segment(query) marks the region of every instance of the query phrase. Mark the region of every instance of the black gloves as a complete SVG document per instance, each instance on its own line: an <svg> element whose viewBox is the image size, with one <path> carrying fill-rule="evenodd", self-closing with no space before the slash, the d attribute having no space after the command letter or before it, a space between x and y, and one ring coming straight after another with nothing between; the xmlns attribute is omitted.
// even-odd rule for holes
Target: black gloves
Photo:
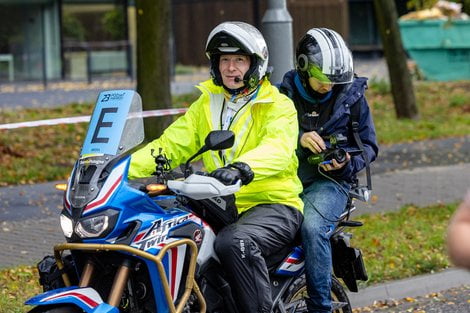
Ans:
<svg viewBox="0 0 470 313"><path fill-rule="evenodd" d="M254 176L253 172L248 164L241 162L236 162L223 167L217 169L210 173L210 177L211 176L217 179L226 185L231 185L235 183L240 179L243 185L247 185L253 180Z"/></svg>

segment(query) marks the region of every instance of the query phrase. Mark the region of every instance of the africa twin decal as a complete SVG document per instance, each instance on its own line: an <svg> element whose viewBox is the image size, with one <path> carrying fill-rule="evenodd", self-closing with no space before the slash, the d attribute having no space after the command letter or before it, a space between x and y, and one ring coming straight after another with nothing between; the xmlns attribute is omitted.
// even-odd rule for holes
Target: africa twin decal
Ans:
<svg viewBox="0 0 470 313"><path fill-rule="evenodd" d="M154 248L158 247L159 244L164 242L167 238L168 233L171 228L178 225L182 224L190 219L190 215L188 214L183 216L182 216L163 221L163 219L160 219L153 222L151 227L142 231L143 232L138 233L131 245L132 246L141 250L145 251Z"/></svg>
<svg viewBox="0 0 470 313"><path fill-rule="evenodd" d="M131 246L146 251L153 248L162 248L164 245L176 240L176 238L168 238L168 233L172 228L181 224L189 220L194 220L200 224L201 224L201 220L192 214L189 214L164 221L160 219L153 222L151 227L139 233L135 238ZM171 249L167 252L166 256L163 260L163 264L166 270L169 285L172 298L175 300L178 294L182 277L183 267L185 263L186 245L182 245Z"/></svg>

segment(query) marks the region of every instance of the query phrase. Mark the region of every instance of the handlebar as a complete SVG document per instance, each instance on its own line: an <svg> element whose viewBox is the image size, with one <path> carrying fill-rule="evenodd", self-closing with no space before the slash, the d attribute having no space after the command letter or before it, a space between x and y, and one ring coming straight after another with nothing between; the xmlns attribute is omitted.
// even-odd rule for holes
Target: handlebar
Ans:
<svg viewBox="0 0 470 313"><path fill-rule="evenodd" d="M241 188L241 182L239 179L234 185L225 185L214 177L197 174L192 174L184 180L168 180L167 184L168 188L177 194L185 196L195 200L200 200L213 197L224 196L236 193Z"/></svg>

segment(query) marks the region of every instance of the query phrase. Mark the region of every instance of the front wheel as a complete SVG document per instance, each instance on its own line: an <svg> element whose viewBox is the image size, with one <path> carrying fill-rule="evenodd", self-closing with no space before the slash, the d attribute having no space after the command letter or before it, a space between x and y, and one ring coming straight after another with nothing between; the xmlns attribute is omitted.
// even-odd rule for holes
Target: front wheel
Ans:
<svg viewBox="0 0 470 313"><path fill-rule="evenodd" d="M30 313L83 313L84 311L76 306L74 305L60 305L56 306L38 306L27 312Z"/></svg>
<svg viewBox="0 0 470 313"><path fill-rule="evenodd" d="M303 275L296 279L289 288L283 298L284 305L286 312L291 313L297 313L308 312L305 300L308 296L307 291L305 276ZM352 311L350 303L346 293L343 287L337 279L333 275L332 280L332 288L331 293L332 301L333 313L352 313Z"/></svg>

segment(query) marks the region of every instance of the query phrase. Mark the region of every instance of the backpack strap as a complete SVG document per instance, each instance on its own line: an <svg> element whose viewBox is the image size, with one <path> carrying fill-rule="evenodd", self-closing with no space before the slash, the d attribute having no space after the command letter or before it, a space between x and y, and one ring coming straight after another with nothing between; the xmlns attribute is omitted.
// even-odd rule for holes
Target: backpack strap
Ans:
<svg viewBox="0 0 470 313"><path fill-rule="evenodd" d="M360 109L360 105L361 104L357 103L350 107L350 125L352 130L353 136L355 140L357 145L361 151L361 153L365 161L366 166L366 170L367 186L368 190L372 190L371 178L370 169L370 162L367 154L365 151L364 146L361 139L360 140L359 131Z"/></svg>

